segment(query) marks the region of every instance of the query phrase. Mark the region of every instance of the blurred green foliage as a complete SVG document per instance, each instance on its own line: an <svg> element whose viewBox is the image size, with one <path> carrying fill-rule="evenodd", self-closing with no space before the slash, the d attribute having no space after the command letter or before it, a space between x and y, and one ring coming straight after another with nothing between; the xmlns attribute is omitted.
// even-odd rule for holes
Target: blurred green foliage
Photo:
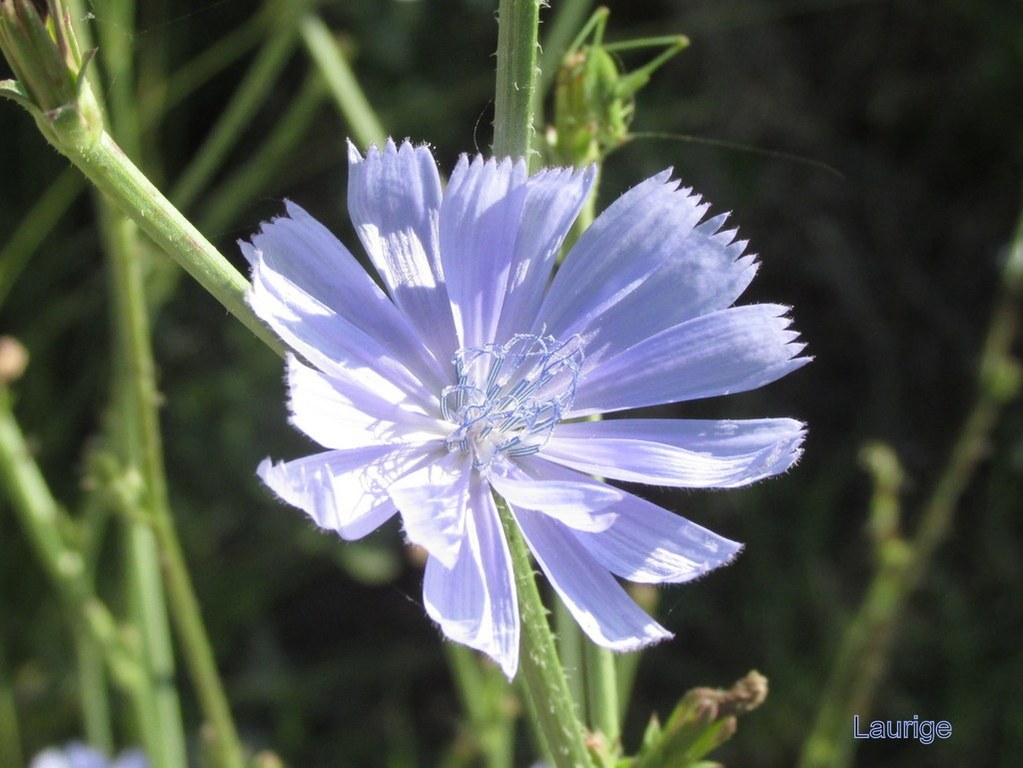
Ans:
<svg viewBox="0 0 1023 768"><path fill-rule="evenodd" d="M662 590L661 616L678 638L649 652L640 667L625 745L636 748L651 710L667 714L684 689L727 684L754 666L771 678L771 696L716 758L751 768L793 764L810 724L833 653L870 574L870 544L865 530L870 484L855 460L865 441L892 444L903 462L909 502L933 482L974 392L979 346L1020 197L1023 157L1023 6L1012 0L648 0L612 3L607 40L683 33L692 46L663 67L639 96L632 130L684 134L786 153L829 164L843 177L788 159L689 141L635 140L608 158L601 186L605 201L667 165L732 219L762 258L761 274L745 299L788 302L816 360L811 366L759 392L674 409L679 415L795 416L810 423L805 459L789 476L736 493L643 492L748 546L738 563L694 585ZM436 765L456 732L460 709L444 668L442 641L420 607L420 567L404 551L395 525L359 544L341 544L271 498L253 475L259 459L298 456L310 447L287 426L281 363L189 280L181 280L153 253L149 279L161 304L155 330L172 505L243 736L254 747L272 747L294 766L391 766ZM953 535L907 613L875 716L949 719L956 737L926 747L913 742L865 743L858 766L1014 766L1023 750L1023 565L1023 412L1018 403L1006 411L989 447L989 458L960 507ZM81 496L82 452L99 429L109 370L104 266L85 193L57 218L0 304L0 333L18 336L30 350L32 363L17 388L17 413L56 494L70 503ZM324 20L337 32L370 101L390 134L432 143L442 167L489 144L496 4L479 0L336 0L319 5ZM268 26L253 25L255 5L239 0L154 0L138 6L138 24L119 41L137 52L139 110L167 110L138 138L137 161L165 190L174 186L242 79ZM4 503L0 500L0 660L16 690L23 742L30 751L79 734L73 658L57 605ZM345 207L345 126L325 100L276 173L244 188L244 198L206 234L243 267L234 245L293 198L355 246ZM24 112L0 103L0 248L65 168ZM282 118L311 69L306 57L294 53L244 124L221 169L185 209L200 223ZM167 75L227 40L236 40L240 55L176 103ZM100 580L118 579L112 555Z"/></svg>

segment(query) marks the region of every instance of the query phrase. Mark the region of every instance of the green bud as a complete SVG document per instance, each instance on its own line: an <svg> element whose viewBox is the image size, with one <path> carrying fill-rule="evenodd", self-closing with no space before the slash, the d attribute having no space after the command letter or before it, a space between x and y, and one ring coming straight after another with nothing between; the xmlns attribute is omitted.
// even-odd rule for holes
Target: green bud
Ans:
<svg viewBox="0 0 1023 768"><path fill-rule="evenodd" d="M62 0L46 0L47 13L42 16L30 0L0 0L0 48L15 74L18 82L4 81L0 84L0 94L19 102L32 113L46 137L59 148L68 141L97 140L103 128L102 113L89 87L84 72L94 52L81 54L68 12Z"/></svg>
<svg viewBox="0 0 1023 768"><path fill-rule="evenodd" d="M729 689L696 688L686 693L662 727L653 718L647 729L640 752L633 763L634 768L695 768L713 765L704 761L705 756L731 738L737 730L737 718L760 706L767 697L768 687L767 678L752 670Z"/></svg>

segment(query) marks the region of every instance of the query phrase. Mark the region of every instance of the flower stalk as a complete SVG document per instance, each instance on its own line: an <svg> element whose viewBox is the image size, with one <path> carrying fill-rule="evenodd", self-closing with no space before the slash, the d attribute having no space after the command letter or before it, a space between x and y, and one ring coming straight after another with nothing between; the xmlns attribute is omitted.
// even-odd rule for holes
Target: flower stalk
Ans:
<svg viewBox="0 0 1023 768"><path fill-rule="evenodd" d="M496 500L503 529L508 542L518 597L522 630L520 659L521 673L536 712L537 726L557 768L587 768L592 762L585 743L585 732L578 718L576 704L570 693L548 622L547 613L538 590L528 548L521 533L506 504L498 496Z"/></svg>
<svg viewBox="0 0 1023 768"><path fill-rule="evenodd" d="M528 548L506 505L498 498L499 513L511 553L522 627L521 672L538 719L537 726L557 768L576 768L593 765L585 744L585 732L578 716L577 705L572 697L536 583ZM539 0L501 0L498 13L499 22L493 151L496 157L529 157L533 133L534 98L536 87L539 11Z"/></svg>
<svg viewBox="0 0 1023 768"><path fill-rule="evenodd" d="M533 134L533 114L537 72L538 29L540 0L500 0L498 15L498 39L493 152L496 157L528 157Z"/></svg>

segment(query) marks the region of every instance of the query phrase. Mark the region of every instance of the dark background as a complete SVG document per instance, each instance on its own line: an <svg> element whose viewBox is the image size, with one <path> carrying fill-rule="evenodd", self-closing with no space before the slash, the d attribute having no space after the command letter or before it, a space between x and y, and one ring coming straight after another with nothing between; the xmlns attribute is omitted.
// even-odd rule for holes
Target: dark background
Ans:
<svg viewBox="0 0 1023 768"><path fill-rule="evenodd" d="M660 616L678 636L645 656L625 740L634 749L649 711L667 712L683 691L696 685L725 685L756 667L772 681L768 704L747 719L720 758L732 766L790 766L809 728L837 645L872 571L866 528L870 484L857 459L866 441L887 441L904 462L906 529L940 472L975 393L978 353L1020 203L1023 160L1023 4L1010 0L668 0L611 3L610 40L685 32L693 45L661 70L639 97L632 130L681 134L740 145L733 149L695 140L637 139L607 159L600 208L631 185L669 165L731 219L761 258L761 273L743 300L789 303L815 362L762 391L679 409L679 415L794 416L809 423L805 457L788 475L740 492L650 492L659 502L748 545L738 562L697 584L662 590ZM353 546L314 531L301 513L272 501L253 474L263 456L295 457L312 447L287 426L280 363L191 281L181 280L160 310L155 329L172 504L243 735L297 766L343 765L434 765L460 720L438 633L421 609L419 569L402 550L396 526ZM873 716L951 720L955 737L932 745L870 742L858 753L858 766L1014 766L1023 752L1023 616L1019 511L1023 473L1023 410L1008 408L921 590L910 601ZM28 345L34 362L17 388L19 417L57 494L73 508L79 493L84 445L99 429L109 365L105 273L88 195L82 195L54 229L0 308L0 329ZM390 134L432 144L442 168L490 142L497 3L341 0L321 4L322 16L343 38L364 89ZM56 603L9 510L0 502L0 627L19 694L26 747L34 750L79 733L69 640ZM345 124L325 103L298 152L225 228L207 234L242 268L234 243L293 198L355 246L345 210ZM247 1L171 2L140 3L138 31L127 33L138 53L173 69L240 25L254 12ZM0 104L0 240L4 240L64 165L19 107ZM170 183L197 148L250 62L244 57L176 106L146 139L142 164L163 186ZM232 152L224 176L246 163L310 67L299 50ZM116 542L110 543L107 587L117 582ZM186 212L199 217L207 201L200 197Z"/></svg>

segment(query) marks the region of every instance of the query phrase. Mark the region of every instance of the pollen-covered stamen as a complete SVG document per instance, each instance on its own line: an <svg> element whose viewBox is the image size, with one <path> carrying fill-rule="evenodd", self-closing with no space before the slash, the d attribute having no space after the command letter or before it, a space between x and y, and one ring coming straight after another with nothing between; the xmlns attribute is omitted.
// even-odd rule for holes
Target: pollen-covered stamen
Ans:
<svg viewBox="0 0 1023 768"><path fill-rule="evenodd" d="M583 356L579 339L576 335L562 342L550 335L519 334L503 345L493 344L459 349L453 360L456 368L457 384L444 388L441 398L442 417L458 426L444 439L448 450L471 451L476 468L486 467L497 452L512 456L523 456L538 452L547 441L554 427L570 407L574 398Z"/></svg>

